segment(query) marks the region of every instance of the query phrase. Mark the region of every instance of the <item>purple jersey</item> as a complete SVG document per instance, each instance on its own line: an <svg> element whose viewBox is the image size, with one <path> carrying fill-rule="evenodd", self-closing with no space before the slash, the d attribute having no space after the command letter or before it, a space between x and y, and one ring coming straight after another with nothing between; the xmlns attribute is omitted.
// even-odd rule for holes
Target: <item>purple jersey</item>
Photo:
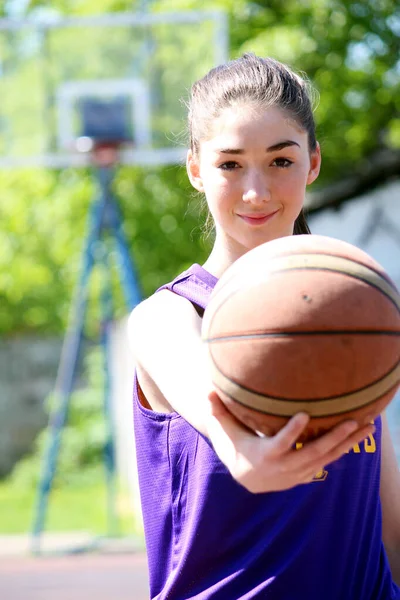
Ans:
<svg viewBox="0 0 400 600"><path fill-rule="evenodd" d="M201 435L177 413L163 414L148 410L140 404L135 378L134 413L138 468L149 570L151 598L159 600L254 600L400 600L400 589L393 583L382 541L382 521L379 495L380 477L381 419L376 419L376 432L340 459L316 475L313 482L280 492L252 494L235 481L215 453L209 441ZM165 287L204 309L217 279L197 264Z"/></svg>

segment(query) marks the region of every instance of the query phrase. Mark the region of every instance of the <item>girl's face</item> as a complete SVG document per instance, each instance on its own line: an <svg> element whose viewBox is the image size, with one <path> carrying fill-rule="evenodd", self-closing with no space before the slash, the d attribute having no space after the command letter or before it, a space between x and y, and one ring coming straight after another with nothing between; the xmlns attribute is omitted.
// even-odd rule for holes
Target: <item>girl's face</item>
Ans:
<svg viewBox="0 0 400 600"><path fill-rule="evenodd" d="M195 157L189 151L187 165L191 184L198 190L204 192L216 226L217 242L228 248L230 253L237 256L267 241L292 234L295 221L304 203L306 185L312 183L318 175L320 166L320 148L310 154L308 147L308 134L303 130L278 107L263 109L238 105L224 110L214 122L210 138L201 142L199 157Z"/></svg>

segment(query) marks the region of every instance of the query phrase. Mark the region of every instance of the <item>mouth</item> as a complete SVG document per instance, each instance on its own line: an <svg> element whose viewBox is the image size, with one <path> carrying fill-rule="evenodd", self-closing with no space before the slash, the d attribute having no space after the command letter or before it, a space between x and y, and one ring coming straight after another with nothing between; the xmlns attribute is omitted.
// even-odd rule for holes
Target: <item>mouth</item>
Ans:
<svg viewBox="0 0 400 600"><path fill-rule="evenodd" d="M275 216L279 211L277 210L267 214L263 213L243 214L237 214L241 219L248 224L253 225L262 225L267 222Z"/></svg>

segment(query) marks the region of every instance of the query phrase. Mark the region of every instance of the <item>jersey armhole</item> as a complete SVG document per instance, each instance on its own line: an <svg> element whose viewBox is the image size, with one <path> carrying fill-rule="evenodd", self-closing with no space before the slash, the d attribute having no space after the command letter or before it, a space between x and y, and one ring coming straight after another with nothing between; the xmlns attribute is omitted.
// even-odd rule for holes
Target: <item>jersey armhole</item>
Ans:
<svg viewBox="0 0 400 600"><path fill-rule="evenodd" d="M134 409L139 414L150 420L160 422L167 422L173 419L182 417L176 411L168 412L163 412L152 409L145 395L140 386L138 379L136 370L134 374L133 387L133 399Z"/></svg>
<svg viewBox="0 0 400 600"><path fill-rule="evenodd" d="M191 302L197 313L200 318L202 319L204 315L205 309L195 303L191 301Z"/></svg>
<svg viewBox="0 0 400 600"><path fill-rule="evenodd" d="M153 411L150 404L147 399L139 383L137 376L136 375L136 379L135 383L136 383L137 398L140 405L147 410Z"/></svg>

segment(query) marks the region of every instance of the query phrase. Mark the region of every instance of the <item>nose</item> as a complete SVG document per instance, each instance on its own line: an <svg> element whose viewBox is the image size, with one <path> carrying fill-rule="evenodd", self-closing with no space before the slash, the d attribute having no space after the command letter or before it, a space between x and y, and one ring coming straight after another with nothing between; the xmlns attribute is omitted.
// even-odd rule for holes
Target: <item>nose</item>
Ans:
<svg viewBox="0 0 400 600"><path fill-rule="evenodd" d="M246 203L257 205L258 204L262 204L270 200L271 196L268 184L264 177L263 177L258 174L253 174L247 178L243 192L242 200Z"/></svg>

